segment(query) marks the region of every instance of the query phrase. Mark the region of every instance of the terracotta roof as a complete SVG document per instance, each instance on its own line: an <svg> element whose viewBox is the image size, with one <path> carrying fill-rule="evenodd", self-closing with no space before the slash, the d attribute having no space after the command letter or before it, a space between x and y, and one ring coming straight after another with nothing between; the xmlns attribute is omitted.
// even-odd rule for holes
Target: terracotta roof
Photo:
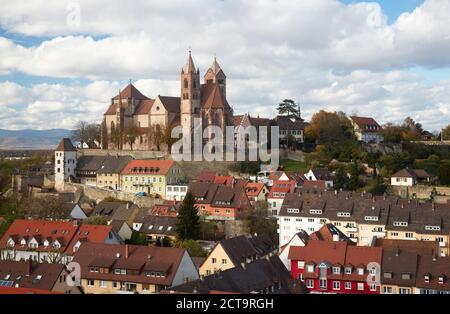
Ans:
<svg viewBox="0 0 450 314"><path fill-rule="evenodd" d="M420 258L419 265L417 273L416 285L418 288L435 290L442 291L450 291L450 257L425 256ZM444 279L441 284L440 278ZM428 276L428 283L425 277Z"/></svg>
<svg viewBox="0 0 450 314"><path fill-rule="evenodd" d="M55 264L43 263L41 264L29 261L14 261L0 260L0 277L2 280L11 281L13 286L19 285L20 288L43 290L51 291L59 278L64 269L64 265L60 264Z"/></svg>
<svg viewBox="0 0 450 314"><path fill-rule="evenodd" d="M233 117L234 119L234 126L236 127L240 126L242 121L244 117L244 115L238 115Z"/></svg>
<svg viewBox="0 0 450 314"><path fill-rule="evenodd" d="M164 106L168 112L173 113L180 113L180 103L181 105L180 97L158 96Z"/></svg>
<svg viewBox="0 0 450 314"><path fill-rule="evenodd" d="M254 182L248 182L245 187L247 195L250 196L254 197L259 196L259 195L265 186L264 183L257 182L253 183Z"/></svg>
<svg viewBox="0 0 450 314"><path fill-rule="evenodd" d="M65 252L78 227L71 222L37 220L24 220L18 219L13 222L0 241L0 248L4 248L8 247L8 241L11 237L15 243L14 248L18 250L27 250L27 247L22 247L20 243L23 239L28 243L34 238L38 243L37 251L44 251L48 252L53 250L52 245L55 241L59 241L60 247L59 252ZM45 247L43 243L47 240L49 242L49 246Z"/></svg>
<svg viewBox="0 0 450 314"><path fill-rule="evenodd" d="M137 115L145 115L149 114L152 107L155 101L156 100L150 99L146 99L148 100L141 100L138 105L136 109L134 114Z"/></svg>
<svg viewBox="0 0 450 314"><path fill-rule="evenodd" d="M183 73L187 74L188 73L196 73L197 71L197 70L194 63L191 52L189 52L189 54L187 62L184 68L183 69Z"/></svg>
<svg viewBox="0 0 450 314"><path fill-rule="evenodd" d="M36 289L26 288L6 287L0 286L0 294L15 295L28 294L26 295L33 294L41 295L44 294L61 294L63 293L57 292L52 292L52 291Z"/></svg>
<svg viewBox="0 0 450 314"><path fill-rule="evenodd" d="M279 180L275 180L271 189L269 193L268 198L283 198L289 193L293 193L295 189L295 182L294 180L284 181Z"/></svg>
<svg viewBox="0 0 450 314"><path fill-rule="evenodd" d="M352 240L343 233L335 226L332 224L325 224L325 225L321 227L318 231L312 233L310 236L312 240L329 241L334 241L334 236L337 236L339 241L344 241L351 245L352 245L356 244Z"/></svg>
<svg viewBox="0 0 450 314"><path fill-rule="evenodd" d="M207 109L217 109L232 110L228 103L218 83L207 82L209 83L202 85L202 89L201 93L202 95L202 108Z"/></svg>
<svg viewBox="0 0 450 314"><path fill-rule="evenodd" d="M127 165L122 172L122 175L133 174L141 174L162 175L167 175L171 168L175 164L173 160L131 160Z"/></svg>
<svg viewBox="0 0 450 314"><path fill-rule="evenodd" d="M213 171L209 171L205 170L198 175L197 179L201 182L208 182L212 183L213 182L216 175L217 174Z"/></svg>
<svg viewBox="0 0 450 314"><path fill-rule="evenodd" d="M246 209L252 206L249 201L244 189L241 187L231 187L213 183L203 182L190 182L188 187L188 191L194 194L197 204L209 204L213 207L230 208ZM224 202L229 203L224 205Z"/></svg>
<svg viewBox="0 0 450 314"><path fill-rule="evenodd" d="M172 286L174 278L183 257L187 253L185 249L146 246L124 245L118 245L96 244L89 243L82 245L74 257L74 261L81 265L81 275L82 279L102 280L151 284L167 286ZM110 266L109 273L90 272L89 267L93 265L101 259L104 266L106 261ZM114 273L115 269L137 270L136 274L119 275ZM152 272L163 272L166 276L147 276Z"/></svg>
<svg viewBox="0 0 450 314"><path fill-rule="evenodd" d="M112 99L117 100L119 99L119 94L121 99L133 98L137 100L148 100L149 98L145 96L132 84L128 84L121 92Z"/></svg>
<svg viewBox="0 0 450 314"><path fill-rule="evenodd" d="M73 145L70 139L69 138L65 138L61 140L61 141L55 150L56 151L76 151L76 149Z"/></svg>
<svg viewBox="0 0 450 314"><path fill-rule="evenodd" d="M373 118L367 117L363 117L351 116L350 119L363 131L372 131L376 132L381 131L382 128L381 127ZM372 127L376 128L372 130L367 128L368 126Z"/></svg>
<svg viewBox="0 0 450 314"><path fill-rule="evenodd" d="M75 250L74 251L74 247L78 242L83 243L105 243L109 238L113 226L94 225L90 225L84 224L79 227L67 248L66 253L69 255L73 255Z"/></svg>

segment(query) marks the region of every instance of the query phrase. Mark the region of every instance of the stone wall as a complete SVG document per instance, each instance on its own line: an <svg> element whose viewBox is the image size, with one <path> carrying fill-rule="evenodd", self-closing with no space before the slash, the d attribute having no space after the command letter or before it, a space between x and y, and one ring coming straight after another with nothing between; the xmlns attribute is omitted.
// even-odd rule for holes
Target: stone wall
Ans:
<svg viewBox="0 0 450 314"><path fill-rule="evenodd" d="M71 183L65 183L65 192L75 192L78 200L82 193L83 195L97 203L109 197L113 197L120 200L132 202L140 207L152 207L157 204L162 204L164 200L160 199L156 199L148 197L140 197L133 194L128 193L121 191L117 191L111 190L95 187L87 186L79 184Z"/></svg>
<svg viewBox="0 0 450 314"><path fill-rule="evenodd" d="M86 156L97 156L116 155L122 156L129 155L136 159L158 159L163 158L170 159L170 155L164 152L154 151L139 151L117 150L112 150L90 149L79 149L77 152L77 157Z"/></svg>
<svg viewBox="0 0 450 314"><path fill-rule="evenodd" d="M435 197L435 202L440 203L447 203L450 199L450 187L446 187L438 186L434 187L432 186L418 185L411 187L398 187L396 186L392 187L395 193L396 194L403 198L412 197L414 196L419 199L430 199L432 193L435 188L437 194Z"/></svg>

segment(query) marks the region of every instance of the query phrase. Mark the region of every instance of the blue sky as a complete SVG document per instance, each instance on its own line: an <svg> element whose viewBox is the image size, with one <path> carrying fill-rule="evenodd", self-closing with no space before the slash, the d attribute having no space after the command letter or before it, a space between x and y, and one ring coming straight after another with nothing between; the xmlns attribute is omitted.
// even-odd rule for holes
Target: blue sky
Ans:
<svg viewBox="0 0 450 314"><path fill-rule="evenodd" d="M125 7L117 0L45 0L45 5L25 0L4 3L0 12L0 89L4 92L0 102L0 128L19 129L72 128L79 120L100 121L111 99L131 78L137 87L150 98L159 95L179 96L179 72L185 61L188 47L192 47L195 61L203 74L209 66L215 53L228 78L228 100L237 113L250 112L273 118L275 104L285 97L300 100L306 120L320 109L343 111L376 118L381 123L400 123L409 114L432 132L450 124L450 16L450 0L379 0L382 12L368 2L349 0L256 1L240 0L227 1L183 0L152 1L135 0L132 6ZM408 13L400 23L397 19L403 13Z"/></svg>

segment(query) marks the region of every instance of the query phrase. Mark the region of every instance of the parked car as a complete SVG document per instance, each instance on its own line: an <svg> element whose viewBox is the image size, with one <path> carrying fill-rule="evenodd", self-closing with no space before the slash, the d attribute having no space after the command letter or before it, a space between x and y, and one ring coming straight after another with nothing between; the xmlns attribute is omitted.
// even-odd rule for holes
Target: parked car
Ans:
<svg viewBox="0 0 450 314"><path fill-rule="evenodd" d="M139 192L134 195L138 196L143 197L147 196L147 193L143 192Z"/></svg>

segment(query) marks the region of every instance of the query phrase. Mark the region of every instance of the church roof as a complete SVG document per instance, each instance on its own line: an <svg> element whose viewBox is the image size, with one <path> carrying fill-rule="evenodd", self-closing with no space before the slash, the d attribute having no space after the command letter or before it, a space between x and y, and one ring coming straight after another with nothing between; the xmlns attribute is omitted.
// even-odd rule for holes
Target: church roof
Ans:
<svg viewBox="0 0 450 314"><path fill-rule="evenodd" d="M180 97L158 96L164 106L168 112L175 113L179 113L180 111Z"/></svg>
<svg viewBox="0 0 450 314"><path fill-rule="evenodd" d="M231 109L226 99L223 94L222 90L219 85L220 84L208 82L202 86L202 108L207 109Z"/></svg>
<svg viewBox="0 0 450 314"><path fill-rule="evenodd" d="M216 57L215 56L213 63L210 68L216 76L219 72L221 72L225 75L223 71L217 61Z"/></svg>
<svg viewBox="0 0 450 314"><path fill-rule="evenodd" d="M196 70L194 62L190 51L189 53L188 60L184 68L183 67L183 72L186 73L194 73L198 70Z"/></svg>
<svg viewBox="0 0 450 314"><path fill-rule="evenodd" d="M65 138L61 140L61 141L57 147L55 151L76 151L76 150L71 141L69 138Z"/></svg>
<svg viewBox="0 0 450 314"><path fill-rule="evenodd" d="M152 107L155 101L156 100L150 99L146 99L148 100L142 100L138 105L134 114L136 115L140 115L149 114Z"/></svg>
<svg viewBox="0 0 450 314"><path fill-rule="evenodd" d="M149 98L142 94L134 85L130 83L130 84L125 87L125 89L120 92L121 93L117 95L112 99L118 100L120 95L120 99L134 98L138 100L148 100Z"/></svg>

